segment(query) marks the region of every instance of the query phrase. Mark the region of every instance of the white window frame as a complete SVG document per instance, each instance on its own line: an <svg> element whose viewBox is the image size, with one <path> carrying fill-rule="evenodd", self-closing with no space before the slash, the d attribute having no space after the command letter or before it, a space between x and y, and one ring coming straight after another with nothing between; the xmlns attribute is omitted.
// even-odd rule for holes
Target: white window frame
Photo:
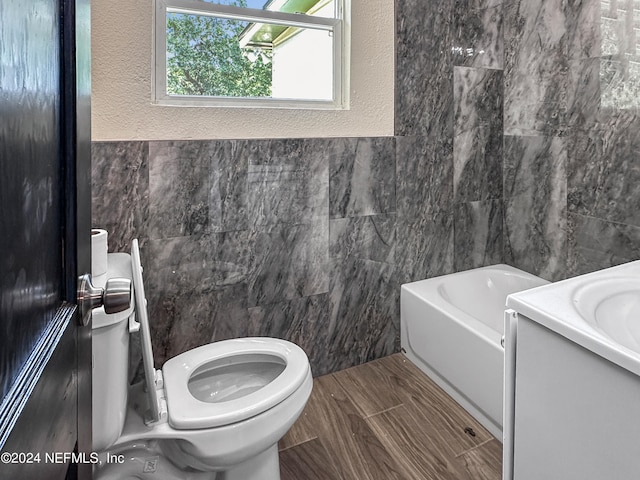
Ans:
<svg viewBox="0 0 640 480"><path fill-rule="evenodd" d="M211 3L194 0L155 0L154 16L152 74L152 100L155 104L175 106L257 107L305 109L327 109L331 110L348 109L349 95L349 36L348 21L345 21L345 12L349 11L349 0L336 0L336 18L328 18L296 13L294 14ZM166 69L167 57L166 45L167 13L175 13L192 14L260 23L275 23L288 26L320 30L332 31L334 36L333 49L333 100L291 99L255 97L228 97L185 95L167 95Z"/></svg>

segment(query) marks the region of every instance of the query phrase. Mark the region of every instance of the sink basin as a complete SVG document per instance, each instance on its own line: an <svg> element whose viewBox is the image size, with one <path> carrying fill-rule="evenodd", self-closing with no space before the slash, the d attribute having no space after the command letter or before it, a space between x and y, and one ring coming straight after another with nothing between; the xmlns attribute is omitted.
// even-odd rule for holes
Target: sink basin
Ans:
<svg viewBox="0 0 640 480"><path fill-rule="evenodd" d="M587 324L613 342L640 354L640 278L633 276L613 276L591 282L576 289L572 299L575 309Z"/></svg>

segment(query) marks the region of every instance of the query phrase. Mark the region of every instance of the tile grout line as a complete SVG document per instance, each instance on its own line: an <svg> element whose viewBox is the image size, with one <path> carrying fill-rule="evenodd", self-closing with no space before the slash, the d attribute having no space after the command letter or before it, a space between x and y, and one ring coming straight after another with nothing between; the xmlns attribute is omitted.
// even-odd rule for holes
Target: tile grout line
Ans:
<svg viewBox="0 0 640 480"><path fill-rule="evenodd" d="M455 458L458 458L472 451L480 448L481 447L494 440L497 440L494 438L489 438L481 443L474 446L464 451L459 454L455 455Z"/></svg>
<svg viewBox="0 0 640 480"><path fill-rule="evenodd" d="M314 437L295 444L294 445L290 445L285 448L281 449L278 450L279 453L282 452L286 451L292 448L294 448L312 441L314 440L318 440L319 438L318 436L314 436Z"/></svg>
<svg viewBox="0 0 640 480"><path fill-rule="evenodd" d="M400 404L393 406L378 412L364 416L362 416L362 420L367 420L374 417L398 408L404 406L404 403L400 403Z"/></svg>

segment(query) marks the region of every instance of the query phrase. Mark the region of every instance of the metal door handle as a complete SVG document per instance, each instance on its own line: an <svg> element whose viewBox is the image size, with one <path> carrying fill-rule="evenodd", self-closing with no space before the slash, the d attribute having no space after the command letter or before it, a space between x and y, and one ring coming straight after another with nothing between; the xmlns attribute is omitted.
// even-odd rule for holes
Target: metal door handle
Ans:
<svg viewBox="0 0 640 480"><path fill-rule="evenodd" d="M78 278L78 286L77 299L80 312L80 323L84 326L88 324L90 316L91 310L103 306L106 314L111 314L121 312L129 308L131 300L131 280L126 278L112 278L107 281L104 289L92 285L90 274L85 274Z"/></svg>

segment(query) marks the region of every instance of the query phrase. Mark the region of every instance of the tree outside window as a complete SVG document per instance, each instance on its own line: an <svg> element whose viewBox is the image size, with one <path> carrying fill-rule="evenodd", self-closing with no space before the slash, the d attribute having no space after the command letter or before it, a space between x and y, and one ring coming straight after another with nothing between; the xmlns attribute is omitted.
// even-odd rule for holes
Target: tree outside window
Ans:
<svg viewBox="0 0 640 480"><path fill-rule="evenodd" d="M249 22L207 16L173 13L167 15L167 93L173 95L223 96L230 97L270 97L272 81L272 52L269 48L240 47L239 38ZM247 7L247 0L236 0L229 4L241 7Z"/></svg>

